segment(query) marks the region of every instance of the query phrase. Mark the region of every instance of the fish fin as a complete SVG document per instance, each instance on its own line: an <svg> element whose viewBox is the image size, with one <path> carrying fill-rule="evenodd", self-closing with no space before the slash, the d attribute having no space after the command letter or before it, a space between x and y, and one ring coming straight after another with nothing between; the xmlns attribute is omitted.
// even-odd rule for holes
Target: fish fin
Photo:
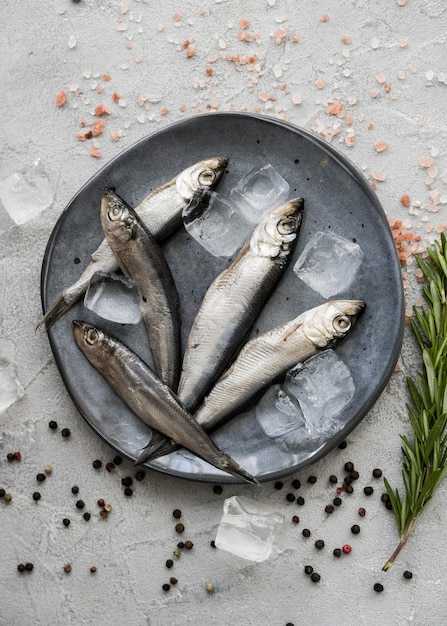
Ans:
<svg viewBox="0 0 447 626"><path fill-rule="evenodd" d="M245 470L233 459L226 454L226 460L220 465L220 469L232 475L237 478L242 479L243 481L253 485L260 485L259 481Z"/></svg>
<svg viewBox="0 0 447 626"><path fill-rule="evenodd" d="M64 291L46 312L36 326L36 330L42 327L46 331L67 312L81 296L82 294L76 297L68 297Z"/></svg>

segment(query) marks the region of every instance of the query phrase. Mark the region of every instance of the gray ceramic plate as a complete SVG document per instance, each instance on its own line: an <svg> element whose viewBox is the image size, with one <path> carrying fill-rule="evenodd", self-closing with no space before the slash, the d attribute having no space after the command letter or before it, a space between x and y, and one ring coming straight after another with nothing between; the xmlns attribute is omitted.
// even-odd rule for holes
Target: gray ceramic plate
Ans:
<svg viewBox="0 0 447 626"><path fill-rule="evenodd" d="M252 410L234 419L214 434L216 443L262 481L279 478L315 461L341 442L371 408L389 379L399 355L403 331L403 297L401 275L393 241L386 217L377 198L360 172L332 147L310 133L284 122L262 116L236 113L218 113L185 119L150 135L124 151L99 171L72 199L60 217L49 240L43 263L41 288L44 312L64 288L75 282L103 237L99 220L100 198L105 187L112 187L134 207L148 192L169 180L190 164L208 156L229 156L229 167L218 190L224 197L240 179L253 168L270 163L290 183L290 197L302 196L305 200L305 214L295 254L285 276L259 318L253 333L261 332L295 317L301 312L322 303L324 299L296 278L291 268L308 241L317 231L336 234L358 243L365 255L364 263L349 291L336 296L365 300L368 308L351 333L335 350L348 367L354 380L356 394L342 415L346 426L322 445L299 452L285 452L263 434ZM85 309L82 300L48 331L49 339L60 372L75 405L96 433L121 454L133 460L147 442L150 431L112 392L74 344L71 320L81 319L95 323L117 336L147 362L151 362L144 325L121 325L105 321ZM181 297L184 341L205 291L213 279L228 263L228 259L212 257L184 232L179 230L165 246L166 255L176 280ZM178 452L154 462L150 467L175 475L205 481L234 482L232 478L188 453Z"/></svg>

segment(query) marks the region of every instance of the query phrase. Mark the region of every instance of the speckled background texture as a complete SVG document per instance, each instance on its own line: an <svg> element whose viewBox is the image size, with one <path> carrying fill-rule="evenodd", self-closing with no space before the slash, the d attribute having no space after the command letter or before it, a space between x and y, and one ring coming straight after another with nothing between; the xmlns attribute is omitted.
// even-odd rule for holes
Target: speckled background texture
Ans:
<svg viewBox="0 0 447 626"><path fill-rule="evenodd" d="M174 121L212 111L258 112L284 119L324 138L355 164L375 190L398 239L408 314L421 295L414 254L422 252L446 226L447 182L447 74L446 57L447 7L442 0L341 1L304 3L276 0L182 2L145 0L62 0L20 3L7 0L3 3L0 54L2 140L0 181L39 158L55 193L50 206L34 219L18 226L1 206L0 313L2 346L6 340L23 395L0 416L0 486L13 496L10 503L0 500L1 555L0 562L0 624L7 626L44 625L210 625L363 624L446 624L446 483L440 486L395 565L386 574L380 570L399 540L394 519L381 503L382 480L372 478L372 469L380 467L393 485L401 486L400 434L410 434L405 405L408 400L405 379L421 366L408 325L397 369L374 407L350 435L345 450L336 449L310 467L284 478L281 491L269 482L259 488L224 484L222 494L215 493L214 484L193 482L148 470L140 482L129 460L106 471L117 454L96 436L75 409L57 369L46 334L34 330L41 315L40 272L45 248L58 217L74 195L104 164L141 138ZM239 494L251 497L286 515L269 560L256 564L211 547L221 517L224 498ZM330 516L323 509L337 494L328 479L334 473L342 483L346 461L352 461L360 475L352 495L341 494L343 504ZM182 510L183 535L175 533L174 508ZM336 559L331 551L349 542L353 552ZM303 572L308 563L322 576L316 585ZM113 507L106 518L100 516L99 498ZM132 476L132 496L126 496L121 480ZM173 556L178 542L188 540L194 545ZM41 484L35 477L49 465L53 470ZM303 506L286 500L288 492L305 499ZM19 573L18 564L33 562L33 571ZM161 587L174 575L179 581L166 592ZM21 460L7 461L7 453L21 452ZM314 540L324 539L325 549L316 551ZM385 587L380 595L372 589L377 581ZM362 530L357 536L349 530L357 522ZM362 492L367 484L375 489L370 497ZM411 581L403 578L404 569L414 572ZM303 527L312 530L308 540L302 536ZM94 459L102 460L101 469L92 468ZM367 510L364 519L356 513L360 506ZM34 491L42 493L40 501L32 501ZM59 425L54 431L47 426L52 419ZM83 511L74 505L81 498L85 504ZM311 474L318 478L314 485L306 481ZM292 486L293 478L302 481L299 489ZM70 429L70 437L60 435L63 428Z"/></svg>

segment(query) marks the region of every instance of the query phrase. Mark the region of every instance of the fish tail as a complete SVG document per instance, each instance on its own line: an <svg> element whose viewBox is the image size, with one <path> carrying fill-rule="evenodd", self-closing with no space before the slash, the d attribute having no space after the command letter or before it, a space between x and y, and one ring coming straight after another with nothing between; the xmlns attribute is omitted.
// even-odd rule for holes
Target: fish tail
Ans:
<svg viewBox="0 0 447 626"><path fill-rule="evenodd" d="M81 296L83 292L78 294L73 295L66 291L65 290L43 316L36 326L36 330L42 327L47 330L69 310Z"/></svg>
<svg viewBox="0 0 447 626"><path fill-rule="evenodd" d="M233 459L227 455L225 455L225 459L219 464L219 468L224 471L243 481L253 485L259 485L259 481L250 474L245 470Z"/></svg>
<svg viewBox="0 0 447 626"><path fill-rule="evenodd" d="M155 431L148 443L140 452L134 463L135 467L154 460L177 450L181 448L181 446L177 444L172 440L160 433Z"/></svg>

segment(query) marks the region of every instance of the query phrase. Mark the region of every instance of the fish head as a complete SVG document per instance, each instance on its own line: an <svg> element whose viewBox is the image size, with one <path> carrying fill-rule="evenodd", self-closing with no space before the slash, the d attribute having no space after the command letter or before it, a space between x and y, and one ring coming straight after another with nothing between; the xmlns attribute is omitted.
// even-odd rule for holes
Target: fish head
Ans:
<svg viewBox="0 0 447 626"><path fill-rule="evenodd" d="M228 164L229 159L226 157L215 157L200 161L182 171L176 178L176 187L179 194L186 200L191 200L196 192L200 190L209 191L215 188L219 182Z"/></svg>
<svg viewBox="0 0 447 626"><path fill-rule="evenodd" d="M304 200L301 198L296 198L285 203L274 209L264 216L254 230L250 240L250 248L256 255L276 259L281 264L285 263L296 242L297 235L301 224L304 206Z"/></svg>
<svg viewBox="0 0 447 626"><path fill-rule="evenodd" d="M319 348L325 348L334 346L340 340L351 330L360 314L362 313L366 306L364 302L359 300L336 300L327 302L306 312L302 316L302 331L308 340Z"/></svg>
<svg viewBox="0 0 447 626"><path fill-rule="evenodd" d="M73 320L73 331L75 340L77 345L91 363L101 371L101 367L105 365L113 353L113 344L110 340L110 337L101 329L89 323L78 320Z"/></svg>
<svg viewBox="0 0 447 626"><path fill-rule="evenodd" d="M125 245L134 235L135 215L133 209L111 189L106 189L102 195L101 206L101 223L105 234L108 239L112 238L115 244L120 244Z"/></svg>

